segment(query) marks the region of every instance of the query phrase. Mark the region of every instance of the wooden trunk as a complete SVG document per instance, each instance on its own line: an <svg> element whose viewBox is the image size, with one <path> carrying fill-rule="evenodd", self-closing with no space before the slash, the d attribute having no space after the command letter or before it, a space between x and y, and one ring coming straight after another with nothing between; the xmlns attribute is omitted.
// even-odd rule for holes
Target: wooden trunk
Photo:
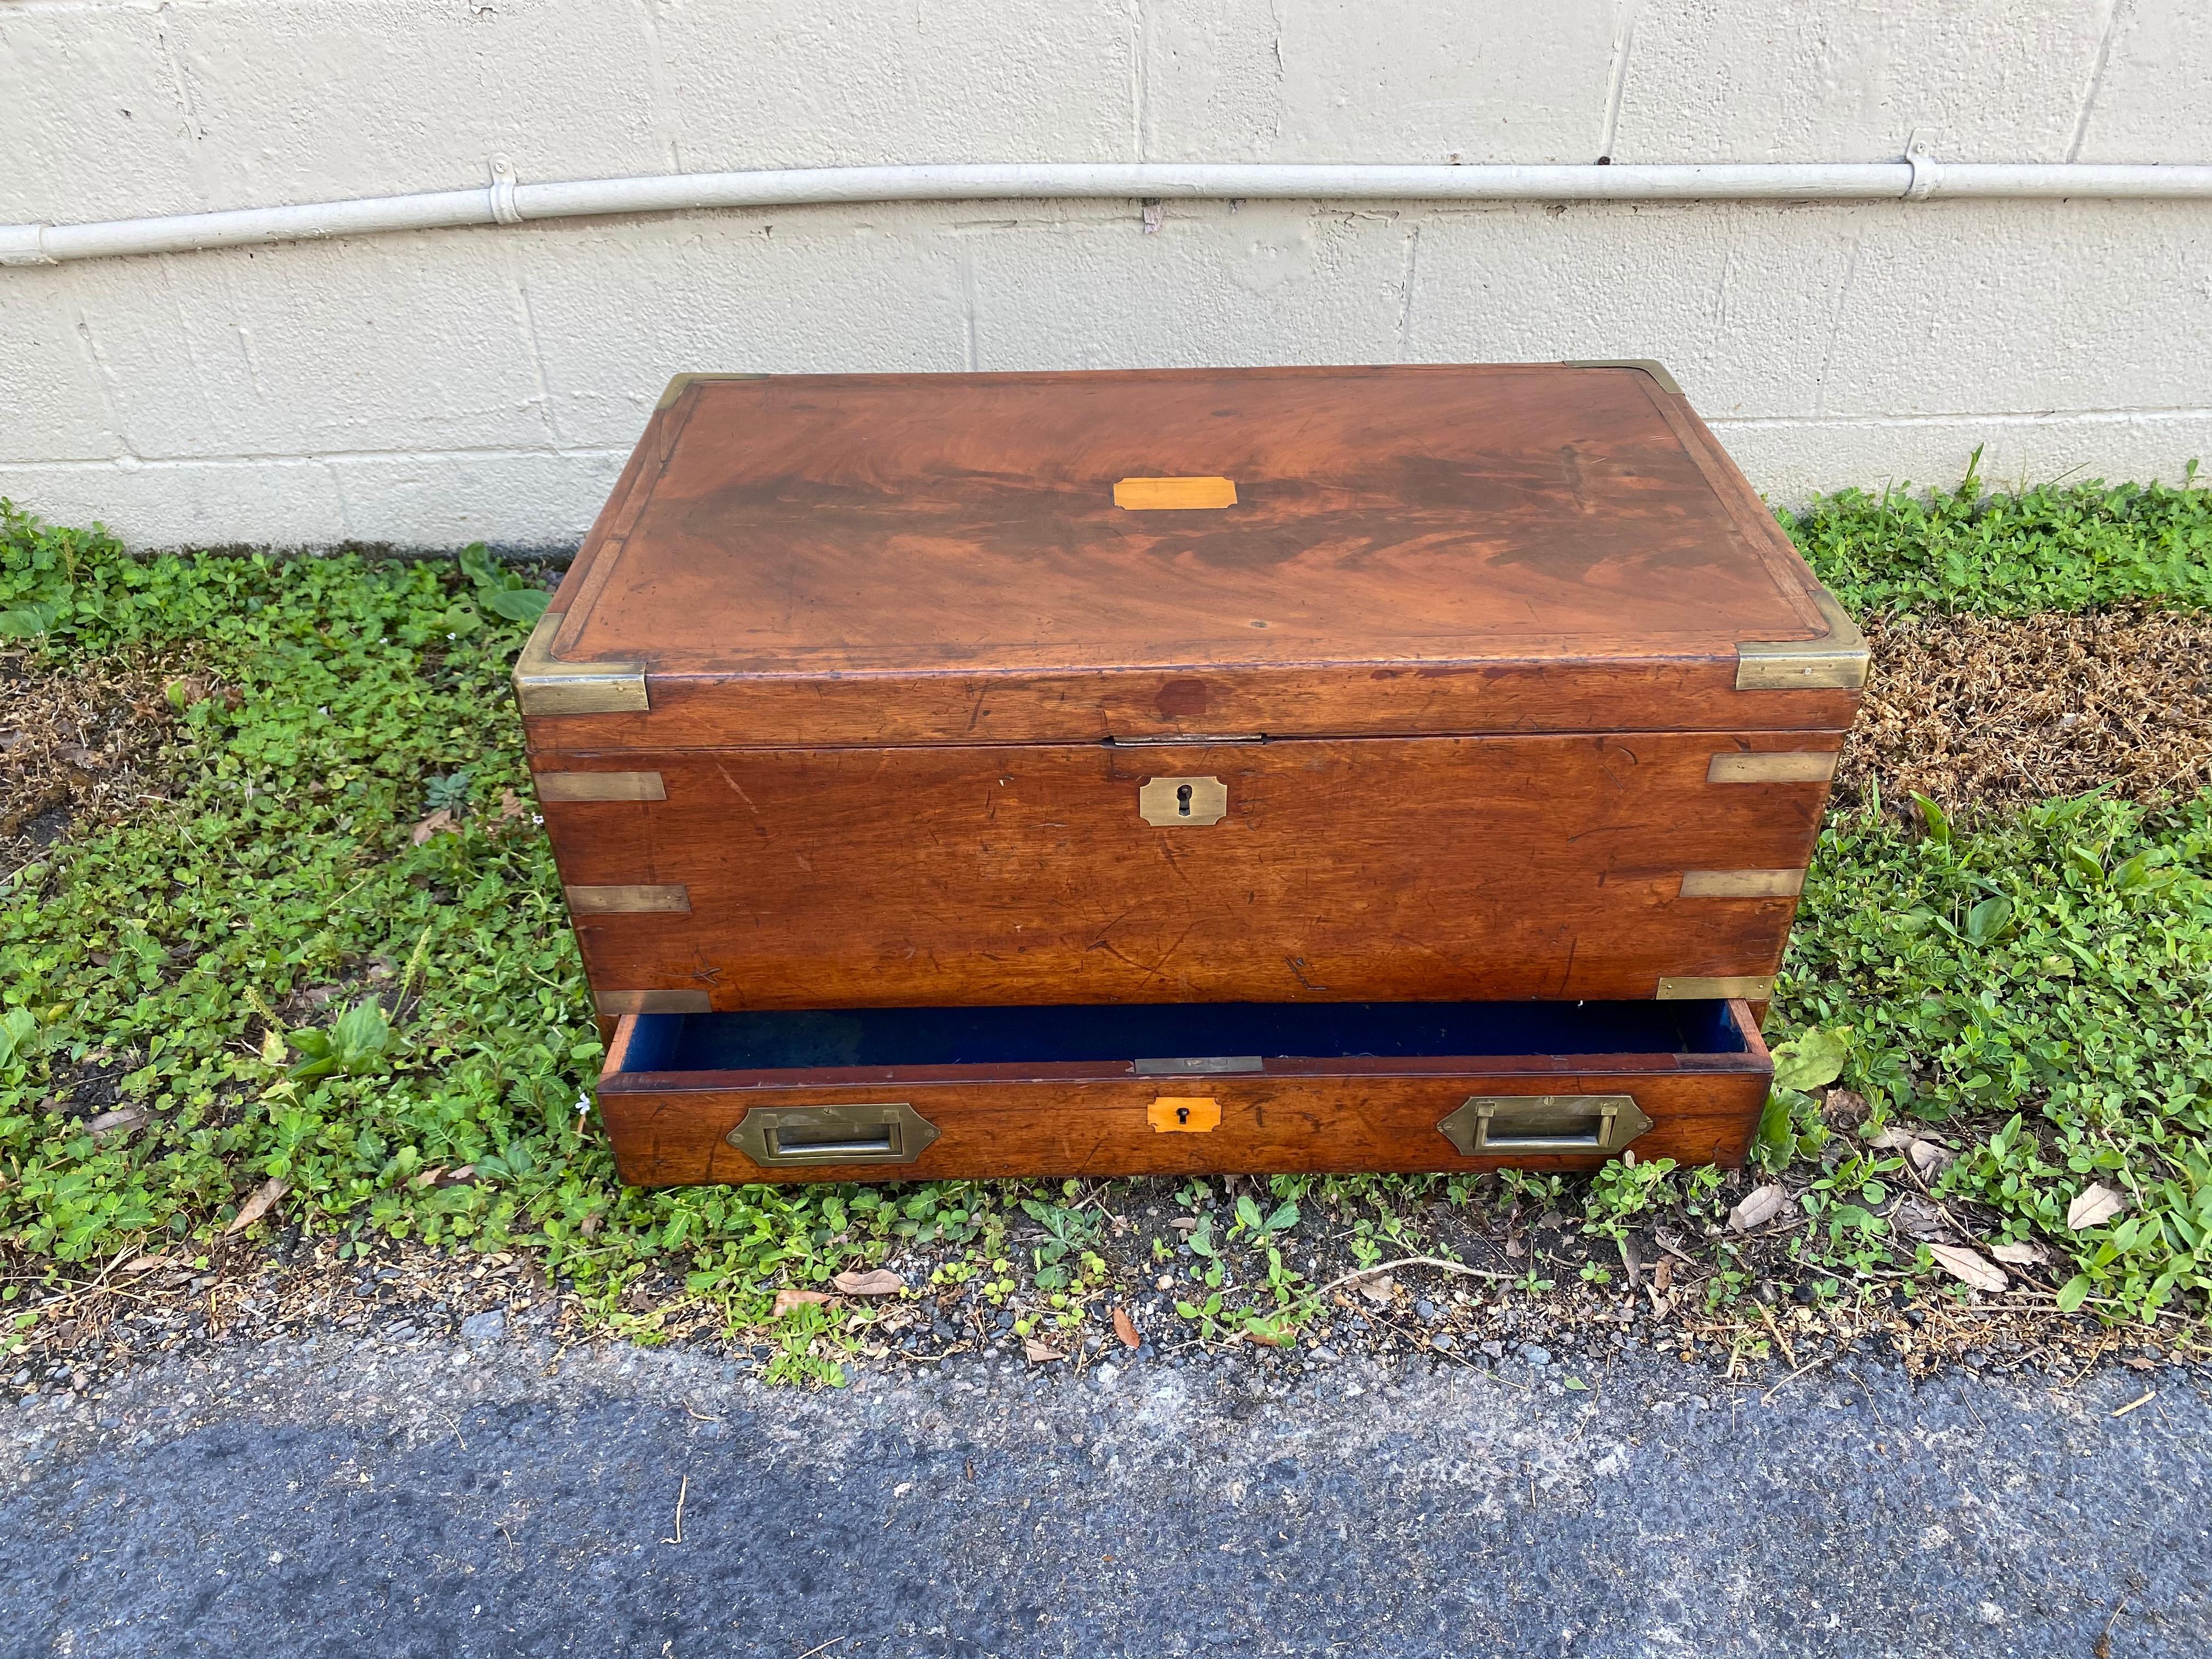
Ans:
<svg viewBox="0 0 2212 1659"><path fill-rule="evenodd" d="M1593 1161L1626 1143L1561 1131L1460 1151L1437 1125L1471 1098L1632 1097L1652 1155L1740 1160L1764 1095L1765 1056L1746 1009L1768 996L1865 664L1864 645L1661 370L1617 365L924 376L687 377L673 385L516 672L538 787L599 1012L616 1033L600 1103L626 1177L641 1182L1186 1170L1408 1169ZM1553 1041L1546 1052L1364 1051L1346 1007L1470 1030L1452 1006L1686 1004L1664 1048L1624 1050L1611 1037L1647 1015L1520 1022ZM758 1160L747 1110L823 1110L824 1146L875 1144L865 1111L890 1103L933 1133L914 1163ZM914 1046L878 1078L759 1061L761 1036L833 1010ZM933 1037L992 1012L1091 1034L1082 1051L924 1061ZM1182 1096L1130 1065L1166 1051L1259 1067L1212 1075L1215 1127L1154 1127L1148 1102ZM713 1066L636 1064L635 1055L715 1057Z"/></svg>

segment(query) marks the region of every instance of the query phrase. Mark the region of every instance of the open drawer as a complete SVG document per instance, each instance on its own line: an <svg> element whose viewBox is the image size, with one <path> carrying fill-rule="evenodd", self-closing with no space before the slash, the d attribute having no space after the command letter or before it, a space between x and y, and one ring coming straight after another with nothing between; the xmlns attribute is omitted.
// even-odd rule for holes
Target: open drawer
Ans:
<svg viewBox="0 0 2212 1659"><path fill-rule="evenodd" d="M1767 1096L1772 1063L1743 1001L1624 1002L1203 1004L871 1009L627 1016L618 1023L599 1084L599 1103L623 1179L635 1185L1004 1176L1593 1167L1633 1144L1638 1157L1735 1165L1742 1161Z"/></svg>

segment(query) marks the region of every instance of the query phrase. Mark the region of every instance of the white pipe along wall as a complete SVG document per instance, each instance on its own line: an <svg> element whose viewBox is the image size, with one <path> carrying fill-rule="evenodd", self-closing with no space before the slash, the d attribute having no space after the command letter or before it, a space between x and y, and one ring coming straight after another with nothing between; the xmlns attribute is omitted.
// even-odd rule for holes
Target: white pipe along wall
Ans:
<svg viewBox="0 0 2212 1659"><path fill-rule="evenodd" d="M1502 0L1474 12L1436 0L1134 0L1091 9L1048 0L935 0L896 19L852 0L708 7L648 0L619 17L579 0L366 0L338 15L307 0L27 0L0 13L0 489L49 519L106 521L132 544L574 544L672 373L947 370L1300 362L1662 359L1769 495L1956 477L1978 443L1991 478L2175 477L2212 447L2212 51L2186 0L1958 0L1913 9L1807 0L1782 16L1746 0L1677 11L1630 0Z"/></svg>
<svg viewBox="0 0 2212 1659"><path fill-rule="evenodd" d="M494 159L491 184L483 188L88 223L0 225L0 266L198 251L331 237L634 213L865 203L1131 199L1374 201L1921 201L1940 195L1968 198L2190 199L2212 198L2212 165L1974 164L1945 168L1917 143L1900 163L1469 167L1421 165L1109 164L922 165L667 175L523 185L504 157Z"/></svg>

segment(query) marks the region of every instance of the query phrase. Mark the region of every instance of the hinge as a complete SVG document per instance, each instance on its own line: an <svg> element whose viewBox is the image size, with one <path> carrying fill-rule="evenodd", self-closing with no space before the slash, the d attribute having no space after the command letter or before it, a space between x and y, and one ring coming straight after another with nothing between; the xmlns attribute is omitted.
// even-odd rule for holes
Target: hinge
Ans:
<svg viewBox="0 0 2212 1659"><path fill-rule="evenodd" d="M646 670L641 664L614 662L573 663L554 659L550 645L566 613L550 610L542 616L516 660L513 678L518 703L524 715L562 715L650 711Z"/></svg>
<svg viewBox="0 0 2212 1659"><path fill-rule="evenodd" d="M1736 690L1859 689L1865 685L1870 653L1863 632L1826 591L1815 586L1810 595L1831 626L1826 637L1807 641L1737 642Z"/></svg>

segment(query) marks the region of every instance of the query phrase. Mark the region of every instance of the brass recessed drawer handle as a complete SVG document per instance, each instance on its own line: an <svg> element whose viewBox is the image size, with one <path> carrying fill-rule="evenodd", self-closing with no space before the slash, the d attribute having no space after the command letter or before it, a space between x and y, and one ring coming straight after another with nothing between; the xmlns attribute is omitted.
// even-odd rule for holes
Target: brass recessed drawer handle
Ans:
<svg viewBox="0 0 2212 1659"><path fill-rule="evenodd" d="M1473 1097L1439 1122L1438 1128L1464 1156L1616 1152L1653 1127L1629 1095Z"/></svg>
<svg viewBox="0 0 2212 1659"><path fill-rule="evenodd" d="M911 1164L940 1133L908 1103L870 1103L782 1108L753 1108L725 1139L763 1167L863 1164Z"/></svg>

